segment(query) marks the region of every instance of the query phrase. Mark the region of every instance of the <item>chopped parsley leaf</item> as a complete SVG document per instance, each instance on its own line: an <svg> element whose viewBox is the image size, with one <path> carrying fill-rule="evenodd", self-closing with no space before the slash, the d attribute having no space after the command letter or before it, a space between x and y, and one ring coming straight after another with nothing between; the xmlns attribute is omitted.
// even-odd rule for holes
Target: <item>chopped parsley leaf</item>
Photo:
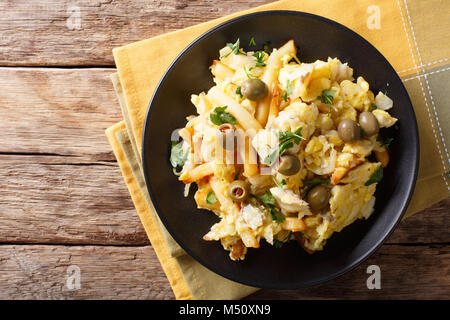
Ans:
<svg viewBox="0 0 450 320"><path fill-rule="evenodd" d="M365 133L364 129L360 126L359 125L360 130L360 134L361 138L364 138L365 137Z"/></svg>
<svg viewBox="0 0 450 320"><path fill-rule="evenodd" d="M323 102L323 103L332 105L334 98L334 94L337 92L334 90L323 90L322 93L322 95L317 98Z"/></svg>
<svg viewBox="0 0 450 320"><path fill-rule="evenodd" d="M276 239L273 239L273 247L277 248L281 248L284 244L285 243Z"/></svg>
<svg viewBox="0 0 450 320"><path fill-rule="evenodd" d="M283 222L285 220L285 216L273 207L270 208L270 213L272 217L273 220L277 222Z"/></svg>
<svg viewBox="0 0 450 320"><path fill-rule="evenodd" d="M236 55L242 54L240 55L245 55L245 53L241 52L240 49L240 39L238 38L236 42L234 44L230 43L228 43L225 45L231 49L231 51L229 53L221 57L221 58L225 58L229 56L232 53Z"/></svg>
<svg viewBox="0 0 450 320"><path fill-rule="evenodd" d="M264 159L264 163L269 164L273 163L275 159L279 156L283 155L286 150L294 146L294 143L299 144L301 140L305 140L305 139L301 134L302 127L300 127L294 132L287 131L283 132L279 132L279 144L278 148Z"/></svg>
<svg viewBox="0 0 450 320"><path fill-rule="evenodd" d="M263 50L265 52L270 55L272 53L272 49L270 49L268 45L264 45Z"/></svg>
<svg viewBox="0 0 450 320"><path fill-rule="evenodd" d="M287 180L283 179L279 182L277 180L273 175L272 178L274 182L277 186L277 187L282 188L285 184L286 186L286 181Z"/></svg>
<svg viewBox="0 0 450 320"><path fill-rule="evenodd" d="M372 175L369 180L365 183L365 186L368 186L372 184L377 183L381 181L383 177L383 168L380 166Z"/></svg>
<svg viewBox="0 0 450 320"><path fill-rule="evenodd" d="M258 76L247 73L249 72L245 69L247 68L244 66L244 70L246 74L249 79L257 79L258 77ZM248 70L250 71L255 67L252 67Z"/></svg>
<svg viewBox="0 0 450 320"><path fill-rule="evenodd" d="M387 138L384 142L383 140L381 136L382 135L378 135L376 140L378 141L381 147L386 147L389 151L389 147L392 142L393 142L393 138Z"/></svg>
<svg viewBox="0 0 450 320"><path fill-rule="evenodd" d="M241 90L241 86L238 86L236 89L235 93L241 97L239 98L243 98L243 96Z"/></svg>
<svg viewBox="0 0 450 320"><path fill-rule="evenodd" d="M214 193L213 192L209 192L206 198L206 202L209 204L213 204L217 202L217 199Z"/></svg>
<svg viewBox="0 0 450 320"><path fill-rule="evenodd" d="M291 230L285 239L281 241L276 239L273 239L273 246L276 248L281 248L286 242L290 240L292 233L292 232Z"/></svg>
<svg viewBox="0 0 450 320"><path fill-rule="evenodd" d="M221 107L216 107L210 114L210 121L219 126L225 123L229 123L234 125L237 123L235 117L229 113L225 111L227 107L228 106L225 106Z"/></svg>
<svg viewBox="0 0 450 320"><path fill-rule="evenodd" d="M264 61L265 53L262 51L258 51L254 53L253 56L254 57L256 58L256 63L255 67L265 67L266 65L266 63Z"/></svg>
<svg viewBox="0 0 450 320"><path fill-rule="evenodd" d="M260 196L254 196L258 199L266 205L266 206L270 205L274 206L276 203L276 201L272 194L268 191L266 191L264 195Z"/></svg>
<svg viewBox="0 0 450 320"><path fill-rule="evenodd" d="M239 169L235 175L234 180L238 180L241 172L241 168L239 168Z"/></svg>
<svg viewBox="0 0 450 320"><path fill-rule="evenodd" d="M275 208L276 201L272 194L268 191L266 191L264 195L260 196L252 196L254 197L261 201L268 210L271 215L273 220L278 222L282 222L285 220L285 216L281 213Z"/></svg>
<svg viewBox="0 0 450 320"><path fill-rule="evenodd" d="M287 102L288 98L293 92L293 82L290 80L288 80L286 86L286 90L281 97Z"/></svg>

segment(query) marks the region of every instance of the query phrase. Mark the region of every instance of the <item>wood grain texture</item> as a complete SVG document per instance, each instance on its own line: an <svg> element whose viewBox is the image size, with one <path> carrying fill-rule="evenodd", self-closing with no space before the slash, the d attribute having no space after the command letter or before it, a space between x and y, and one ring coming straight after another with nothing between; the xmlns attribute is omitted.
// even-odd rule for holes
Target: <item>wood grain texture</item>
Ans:
<svg viewBox="0 0 450 320"><path fill-rule="evenodd" d="M387 243L396 244L403 243L403 244L444 243L450 244L450 198L447 198L422 211L415 214L402 221L387 241Z"/></svg>
<svg viewBox="0 0 450 320"><path fill-rule="evenodd" d="M0 299L174 299L173 293L151 247L78 246L4 245L0 251ZM388 245L383 247L365 263L342 277L322 285L306 289L287 291L261 290L246 299L414 299L418 298L429 299L444 299L450 295L450 271L448 263L450 252L450 246L412 246ZM368 290L366 284L368 276L366 271L368 266L374 264L379 265L381 270L381 290ZM68 275L67 268L72 265L80 267L81 285L80 290L69 290L66 283Z"/></svg>
<svg viewBox="0 0 450 320"><path fill-rule="evenodd" d="M0 299L173 299L174 297L169 284L158 262L154 252L150 246L140 247L65 246L21 245L3 245L0 251ZM79 290L70 290L67 285L68 271L69 266L79 266L81 279Z"/></svg>
<svg viewBox="0 0 450 320"><path fill-rule="evenodd" d="M50 243L77 244L144 245L149 243L132 202L117 163L88 163L72 160L72 158L47 156L11 156L1 155L0 160L0 189L2 193L0 200L0 243Z"/></svg>
<svg viewBox="0 0 450 320"><path fill-rule="evenodd" d="M4 66L55 65L113 65L112 48L190 26L236 12L272 2L272 0L254 0L250 1L232 0L223 1L207 0L167 0L163 1L131 0L114 1L110 0L83 0L79 1L65 0L30 1L26 0L0 1L0 65ZM76 28L78 16L81 28Z"/></svg>
<svg viewBox="0 0 450 320"><path fill-rule="evenodd" d="M0 153L41 153L85 157L93 161L104 160L115 160L115 159L103 130L122 119L120 108L109 76L115 70L109 69L56 69L34 68L0 68L0 104L1 108L0 129L2 136L0 143Z"/></svg>

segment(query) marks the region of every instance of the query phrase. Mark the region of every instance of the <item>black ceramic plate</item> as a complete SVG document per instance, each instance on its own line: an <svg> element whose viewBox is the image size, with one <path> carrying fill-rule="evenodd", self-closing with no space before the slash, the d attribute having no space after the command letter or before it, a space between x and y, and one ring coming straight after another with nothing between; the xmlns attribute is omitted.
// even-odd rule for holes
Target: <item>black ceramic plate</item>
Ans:
<svg viewBox="0 0 450 320"><path fill-rule="evenodd" d="M151 198L162 221L169 232L185 251L209 269L229 279L249 285L264 288L289 289L312 286L335 278L352 269L369 257L382 244L395 228L407 208L416 181L419 149L417 124L411 103L403 84L390 64L373 46L356 33L337 23L319 16L299 12L285 11L266 11L243 16L226 22L205 33L186 48L171 65L160 82L150 103L143 138L143 155L144 173ZM391 160L381 183L377 186L375 211L368 221L357 221L339 233L335 233L322 251L309 256L294 240L277 250L262 240L260 249L249 249L244 261L234 262L229 259L227 251L223 250L219 242L202 241L202 237L218 219L212 212L197 209L193 196L193 190L188 198L183 197L184 185L174 176L169 162L171 133L174 129L184 127L187 115L195 114L195 108L190 102L190 95L208 90L213 84L209 68L213 59L218 59L218 51L226 44L240 38L242 47L247 51L250 38L255 38L259 50L267 43L271 47L278 47L293 38L298 48L298 56L302 62L313 62L318 59L325 60L329 57L336 57L354 67L354 76L364 76L375 93L379 91L385 92L394 102L394 108L389 112L399 119L395 127L383 130L383 135L394 138L391 148Z"/></svg>

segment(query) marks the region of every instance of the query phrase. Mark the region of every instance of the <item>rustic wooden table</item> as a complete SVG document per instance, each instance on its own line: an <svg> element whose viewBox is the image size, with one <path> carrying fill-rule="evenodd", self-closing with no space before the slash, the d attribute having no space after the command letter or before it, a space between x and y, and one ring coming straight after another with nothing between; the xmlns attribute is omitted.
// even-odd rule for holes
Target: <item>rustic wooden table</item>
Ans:
<svg viewBox="0 0 450 320"><path fill-rule="evenodd" d="M0 144L0 162L0 299L174 299L173 293L138 218L104 132L106 128L122 118L109 75L115 71L111 48L185 27L272 1L266 0L201 1L197 0L140 1L58 0L36 1L21 0L9 1L1 0L0 5L0 84L0 130L3 135ZM252 295L249 299L299 299L322 298L376 299L381 298L448 298L450 294L449 198L402 222L400 226L381 249L358 268L336 280L313 288L294 291L262 290ZM381 290L368 290L366 285L368 265L377 264L381 269ZM77 290L67 286L68 266L79 266L82 286Z"/></svg>

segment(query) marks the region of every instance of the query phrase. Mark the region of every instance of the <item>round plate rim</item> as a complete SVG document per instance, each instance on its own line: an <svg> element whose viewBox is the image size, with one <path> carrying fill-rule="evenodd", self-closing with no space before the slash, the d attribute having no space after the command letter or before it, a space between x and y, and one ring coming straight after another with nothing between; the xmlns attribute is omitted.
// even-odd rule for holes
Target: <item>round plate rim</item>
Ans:
<svg viewBox="0 0 450 320"><path fill-rule="evenodd" d="M415 114L410 98L404 85L396 71L382 53L363 37L351 29L333 20L317 15L300 11L284 10L267 10L246 14L227 20L208 30L194 40L180 52L167 69L156 87L149 104L144 124L144 128L142 136L142 146L141 150L143 171L146 184L152 203L161 221L169 233L183 250L202 265L211 271L229 280L237 282L242 284L259 288L284 290L306 288L321 284L337 278L354 269L369 258L374 253L379 249L397 227L406 211L412 197L418 174L420 148L417 122ZM146 166L145 139L148 128L152 110L151 107L161 87L174 67L185 54L199 42L216 31L230 24L257 16L263 16L266 15L283 15L307 17L327 23L348 33L362 41L362 43L374 50L382 57L386 65L395 76L399 82L406 95L408 106L412 112L414 129L414 146L417 153L412 161L413 173L408 182L408 196L403 198L401 209L394 217L395 221L391 222L389 231L381 238L377 240L375 245L369 250L345 267L327 276L316 280L301 284L285 285L268 285L264 280L257 282L245 281L245 279L237 279L227 274L220 273L207 261L199 257L189 248L183 244L173 231L161 211L158 205L150 184L149 174Z"/></svg>

